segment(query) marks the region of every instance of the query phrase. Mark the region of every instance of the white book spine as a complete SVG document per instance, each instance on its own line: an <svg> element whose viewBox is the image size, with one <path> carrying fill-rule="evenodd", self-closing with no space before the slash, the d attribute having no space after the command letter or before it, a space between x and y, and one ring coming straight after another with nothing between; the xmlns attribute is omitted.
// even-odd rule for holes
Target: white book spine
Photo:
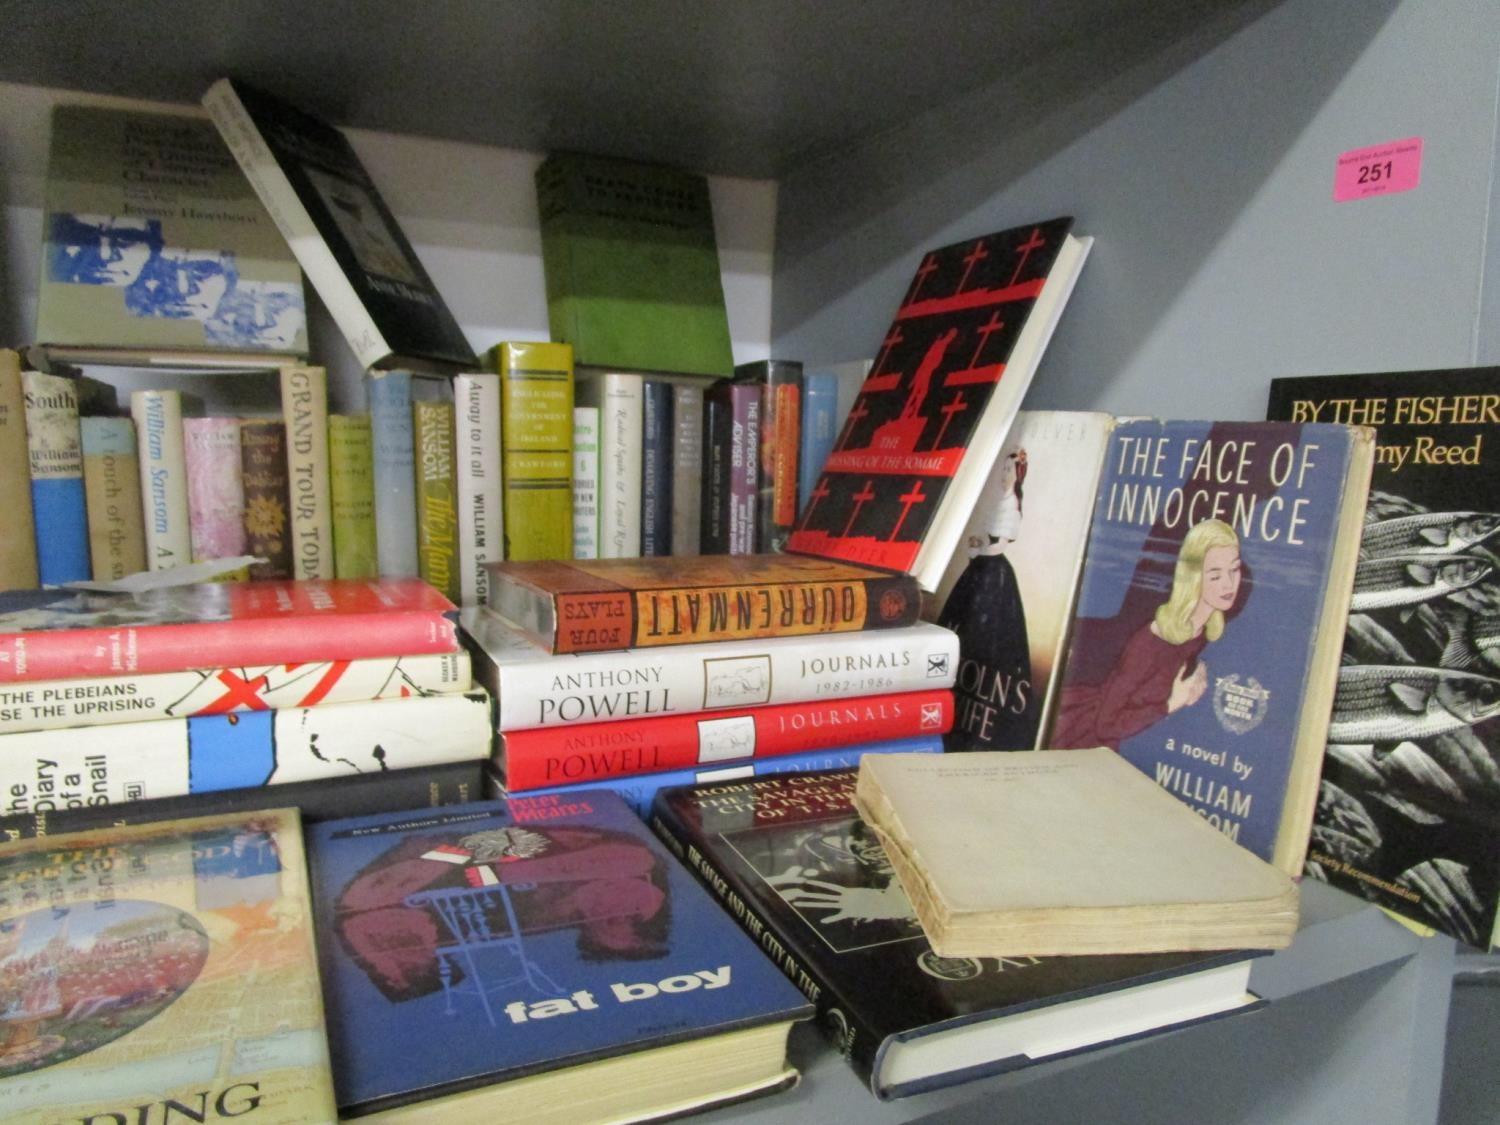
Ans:
<svg viewBox="0 0 1500 1125"><path fill-rule="evenodd" d="M201 101L265 208L363 366L369 368L387 357L392 350L327 245L319 234L312 219L227 78L214 82Z"/></svg>
<svg viewBox="0 0 1500 1125"><path fill-rule="evenodd" d="M177 391L147 390L131 394L131 413L136 426L148 569L160 570L191 563L190 523L180 395Z"/></svg>
<svg viewBox="0 0 1500 1125"><path fill-rule="evenodd" d="M600 415L600 558L634 558L640 555L641 498L643 485L642 432L644 417L642 376L612 373L603 376Z"/></svg>
<svg viewBox="0 0 1500 1125"><path fill-rule="evenodd" d="M948 629L925 623L888 631L725 642L608 653L553 655L534 648L487 610L466 610L460 622L476 643L475 677L497 697L500 732L655 715L687 713L953 687L958 667L958 637Z"/></svg>
<svg viewBox="0 0 1500 1125"><path fill-rule="evenodd" d="M0 735L31 731L185 718L193 716L447 694L469 690L473 683L469 654L461 652L269 666L200 669L180 672L0 685Z"/></svg>
<svg viewBox="0 0 1500 1125"><path fill-rule="evenodd" d="M328 421L326 370L322 367L292 366L283 368L280 375L283 416L286 429L290 530L294 572L296 579L330 579L335 577L327 433Z"/></svg>
<svg viewBox="0 0 1500 1125"><path fill-rule="evenodd" d="M573 557L576 561L599 558L599 407L581 406L574 409L574 452L572 476L573 504Z"/></svg>
<svg viewBox="0 0 1500 1125"><path fill-rule="evenodd" d="M457 375L453 381L455 409L455 472L461 600L464 605L484 605L489 584L485 563L504 559L501 409L500 377L496 374L478 373Z"/></svg>
<svg viewBox="0 0 1500 1125"><path fill-rule="evenodd" d="M703 388L695 385L680 384L674 387L673 505L672 554L679 556L695 556L699 554L701 530L701 505L699 501L702 483L703 425Z"/></svg>

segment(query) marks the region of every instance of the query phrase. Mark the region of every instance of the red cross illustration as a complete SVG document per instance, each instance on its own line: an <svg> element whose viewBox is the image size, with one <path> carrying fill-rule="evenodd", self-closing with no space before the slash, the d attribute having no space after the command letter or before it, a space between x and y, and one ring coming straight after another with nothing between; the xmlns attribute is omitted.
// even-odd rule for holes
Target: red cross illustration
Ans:
<svg viewBox="0 0 1500 1125"><path fill-rule="evenodd" d="M936 258L934 254L928 254L924 260L923 265L919 268L910 293L905 303L909 304L915 300L927 277L938 269Z"/></svg>
<svg viewBox="0 0 1500 1125"><path fill-rule="evenodd" d="M940 412L944 415L942 423L933 443L932 449L936 450L941 448L941 442L954 414L965 411L969 403L964 399L963 392L960 390L954 399L940 408Z"/></svg>
<svg viewBox="0 0 1500 1125"><path fill-rule="evenodd" d="M877 374L882 371L887 357L894 346L904 340L900 324L895 324L883 342L882 350L871 371Z"/></svg>
<svg viewBox="0 0 1500 1125"><path fill-rule="evenodd" d="M843 530L840 535L847 537L851 528L864 504L874 498L873 481L868 479L860 492L854 493L855 506Z"/></svg>
<svg viewBox="0 0 1500 1125"><path fill-rule="evenodd" d="M849 414L839 448L843 449L847 443L852 437L858 421L870 412L864 407L862 400L857 400Z"/></svg>
<svg viewBox="0 0 1500 1125"><path fill-rule="evenodd" d="M974 267L981 261L989 256L989 252L985 249L985 239L980 239L969 254L964 257L966 267L955 292L962 292L965 287Z"/></svg>
<svg viewBox="0 0 1500 1125"><path fill-rule="evenodd" d="M227 689L225 694L196 713L201 714L218 714L227 713L239 708L250 710L269 710L259 693L267 688L267 677L263 675L246 680L230 669L224 669L215 678Z"/></svg>
<svg viewBox="0 0 1500 1125"><path fill-rule="evenodd" d="M1034 228L1029 239L1017 248L1023 252L1009 283L1014 285L1031 252L1045 245L1045 241L1040 237L1039 228Z"/></svg>
<svg viewBox="0 0 1500 1125"><path fill-rule="evenodd" d="M994 310L986 323L977 330L979 340L968 366L972 368L978 366L979 358L990 336L1004 327L1005 322L999 318L998 310Z"/></svg>
<svg viewBox="0 0 1500 1125"><path fill-rule="evenodd" d="M830 493L825 478L820 478L817 486L809 496L810 502L803 515L804 524L810 522L812 514L819 502Z"/></svg>
<svg viewBox="0 0 1500 1125"><path fill-rule="evenodd" d="M903 505L903 510L891 533L888 537L888 541L894 541L910 510L913 506L922 502L927 498L922 489L922 483L919 478L914 484L911 490L903 494L899 498Z"/></svg>

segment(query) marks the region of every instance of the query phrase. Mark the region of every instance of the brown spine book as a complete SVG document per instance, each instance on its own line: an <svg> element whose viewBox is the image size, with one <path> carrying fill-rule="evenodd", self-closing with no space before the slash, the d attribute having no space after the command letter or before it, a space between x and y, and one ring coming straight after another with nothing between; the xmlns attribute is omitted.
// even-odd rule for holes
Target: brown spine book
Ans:
<svg viewBox="0 0 1500 1125"><path fill-rule="evenodd" d="M18 352L0 348L0 504L6 514L7 530L0 538L0 590L36 588L39 581L33 522L29 458L22 384Z"/></svg>
<svg viewBox="0 0 1500 1125"><path fill-rule="evenodd" d="M288 509L289 483L285 426L280 420L250 419L241 424L241 449L245 502L245 527L248 552L267 561L250 566L251 579L293 578Z"/></svg>
<svg viewBox="0 0 1500 1125"><path fill-rule="evenodd" d="M545 562L502 562L490 564L489 606L513 626L550 651L569 653L890 628L911 624L917 619L921 597L914 578L851 564L802 556L750 555Z"/></svg>

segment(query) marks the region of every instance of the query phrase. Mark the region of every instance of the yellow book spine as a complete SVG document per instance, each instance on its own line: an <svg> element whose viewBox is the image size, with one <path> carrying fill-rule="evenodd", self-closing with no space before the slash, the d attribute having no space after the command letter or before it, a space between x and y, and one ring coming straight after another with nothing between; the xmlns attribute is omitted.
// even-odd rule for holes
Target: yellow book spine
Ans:
<svg viewBox="0 0 1500 1125"><path fill-rule="evenodd" d="M572 458L574 379L572 347L562 343L506 343L495 346L490 355L501 378L506 559L527 561L572 558Z"/></svg>
<svg viewBox="0 0 1500 1125"><path fill-rule="evenodd" d="M454 408L451 402L418 401L413 403L419 575L456 604L459 599L459 577L457 549L457 516L454 473Z"/></svg>

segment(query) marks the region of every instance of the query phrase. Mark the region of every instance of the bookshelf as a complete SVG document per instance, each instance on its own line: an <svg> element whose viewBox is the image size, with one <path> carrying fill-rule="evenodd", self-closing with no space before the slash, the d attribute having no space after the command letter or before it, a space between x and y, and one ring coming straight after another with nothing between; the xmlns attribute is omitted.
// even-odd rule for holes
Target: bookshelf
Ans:
<svg viewBox="0 0 1500 1125"><path fill-rule="evenodd" d="M344 125L475 345L546 335L531 171L545 148L569 146L682 163L710 173L736 360L796 355L812 370L869 356L922 248L1038 216L1070 212L1099 242L1028 400L1032 407L1259 417L1272 375L1500 363L1500 185L1494 105L1500 54L1500 10L1485 0L1176 0L1144 6L1112 0L1064 0L1049 6L873 3L693 5L654 0L623 7L453 0L440 21L393 0L308 12L284 0L238 4L156 0L132 6L10 4L0 74L0 333L24 340L34 301L48 107L68 89L186 103L226 71L267 84ZM918 1100L878 1106L819 1047L801 1091L710 1119L776 1121L794 1115L874 1121L1003 1113L1012 1120L1169 1117L1255 1121L1432 1121L1437 1114L1452 953L1444 938L1419 942L1372 909L1309 885L1309 927L1298 944L1257 970L1278 1000L1264 1013ZM1367 144L1420 135L1425 143L1418 190L1345 204L1331 201L1336 156ZM315 348L334 373L333 409L357 408L357 377L327 317L314 321ZM1477 1044L1453 1043L1454 1066L1487 1067ZM178 65L162 65L160 41L168 33Z"/></svg>

